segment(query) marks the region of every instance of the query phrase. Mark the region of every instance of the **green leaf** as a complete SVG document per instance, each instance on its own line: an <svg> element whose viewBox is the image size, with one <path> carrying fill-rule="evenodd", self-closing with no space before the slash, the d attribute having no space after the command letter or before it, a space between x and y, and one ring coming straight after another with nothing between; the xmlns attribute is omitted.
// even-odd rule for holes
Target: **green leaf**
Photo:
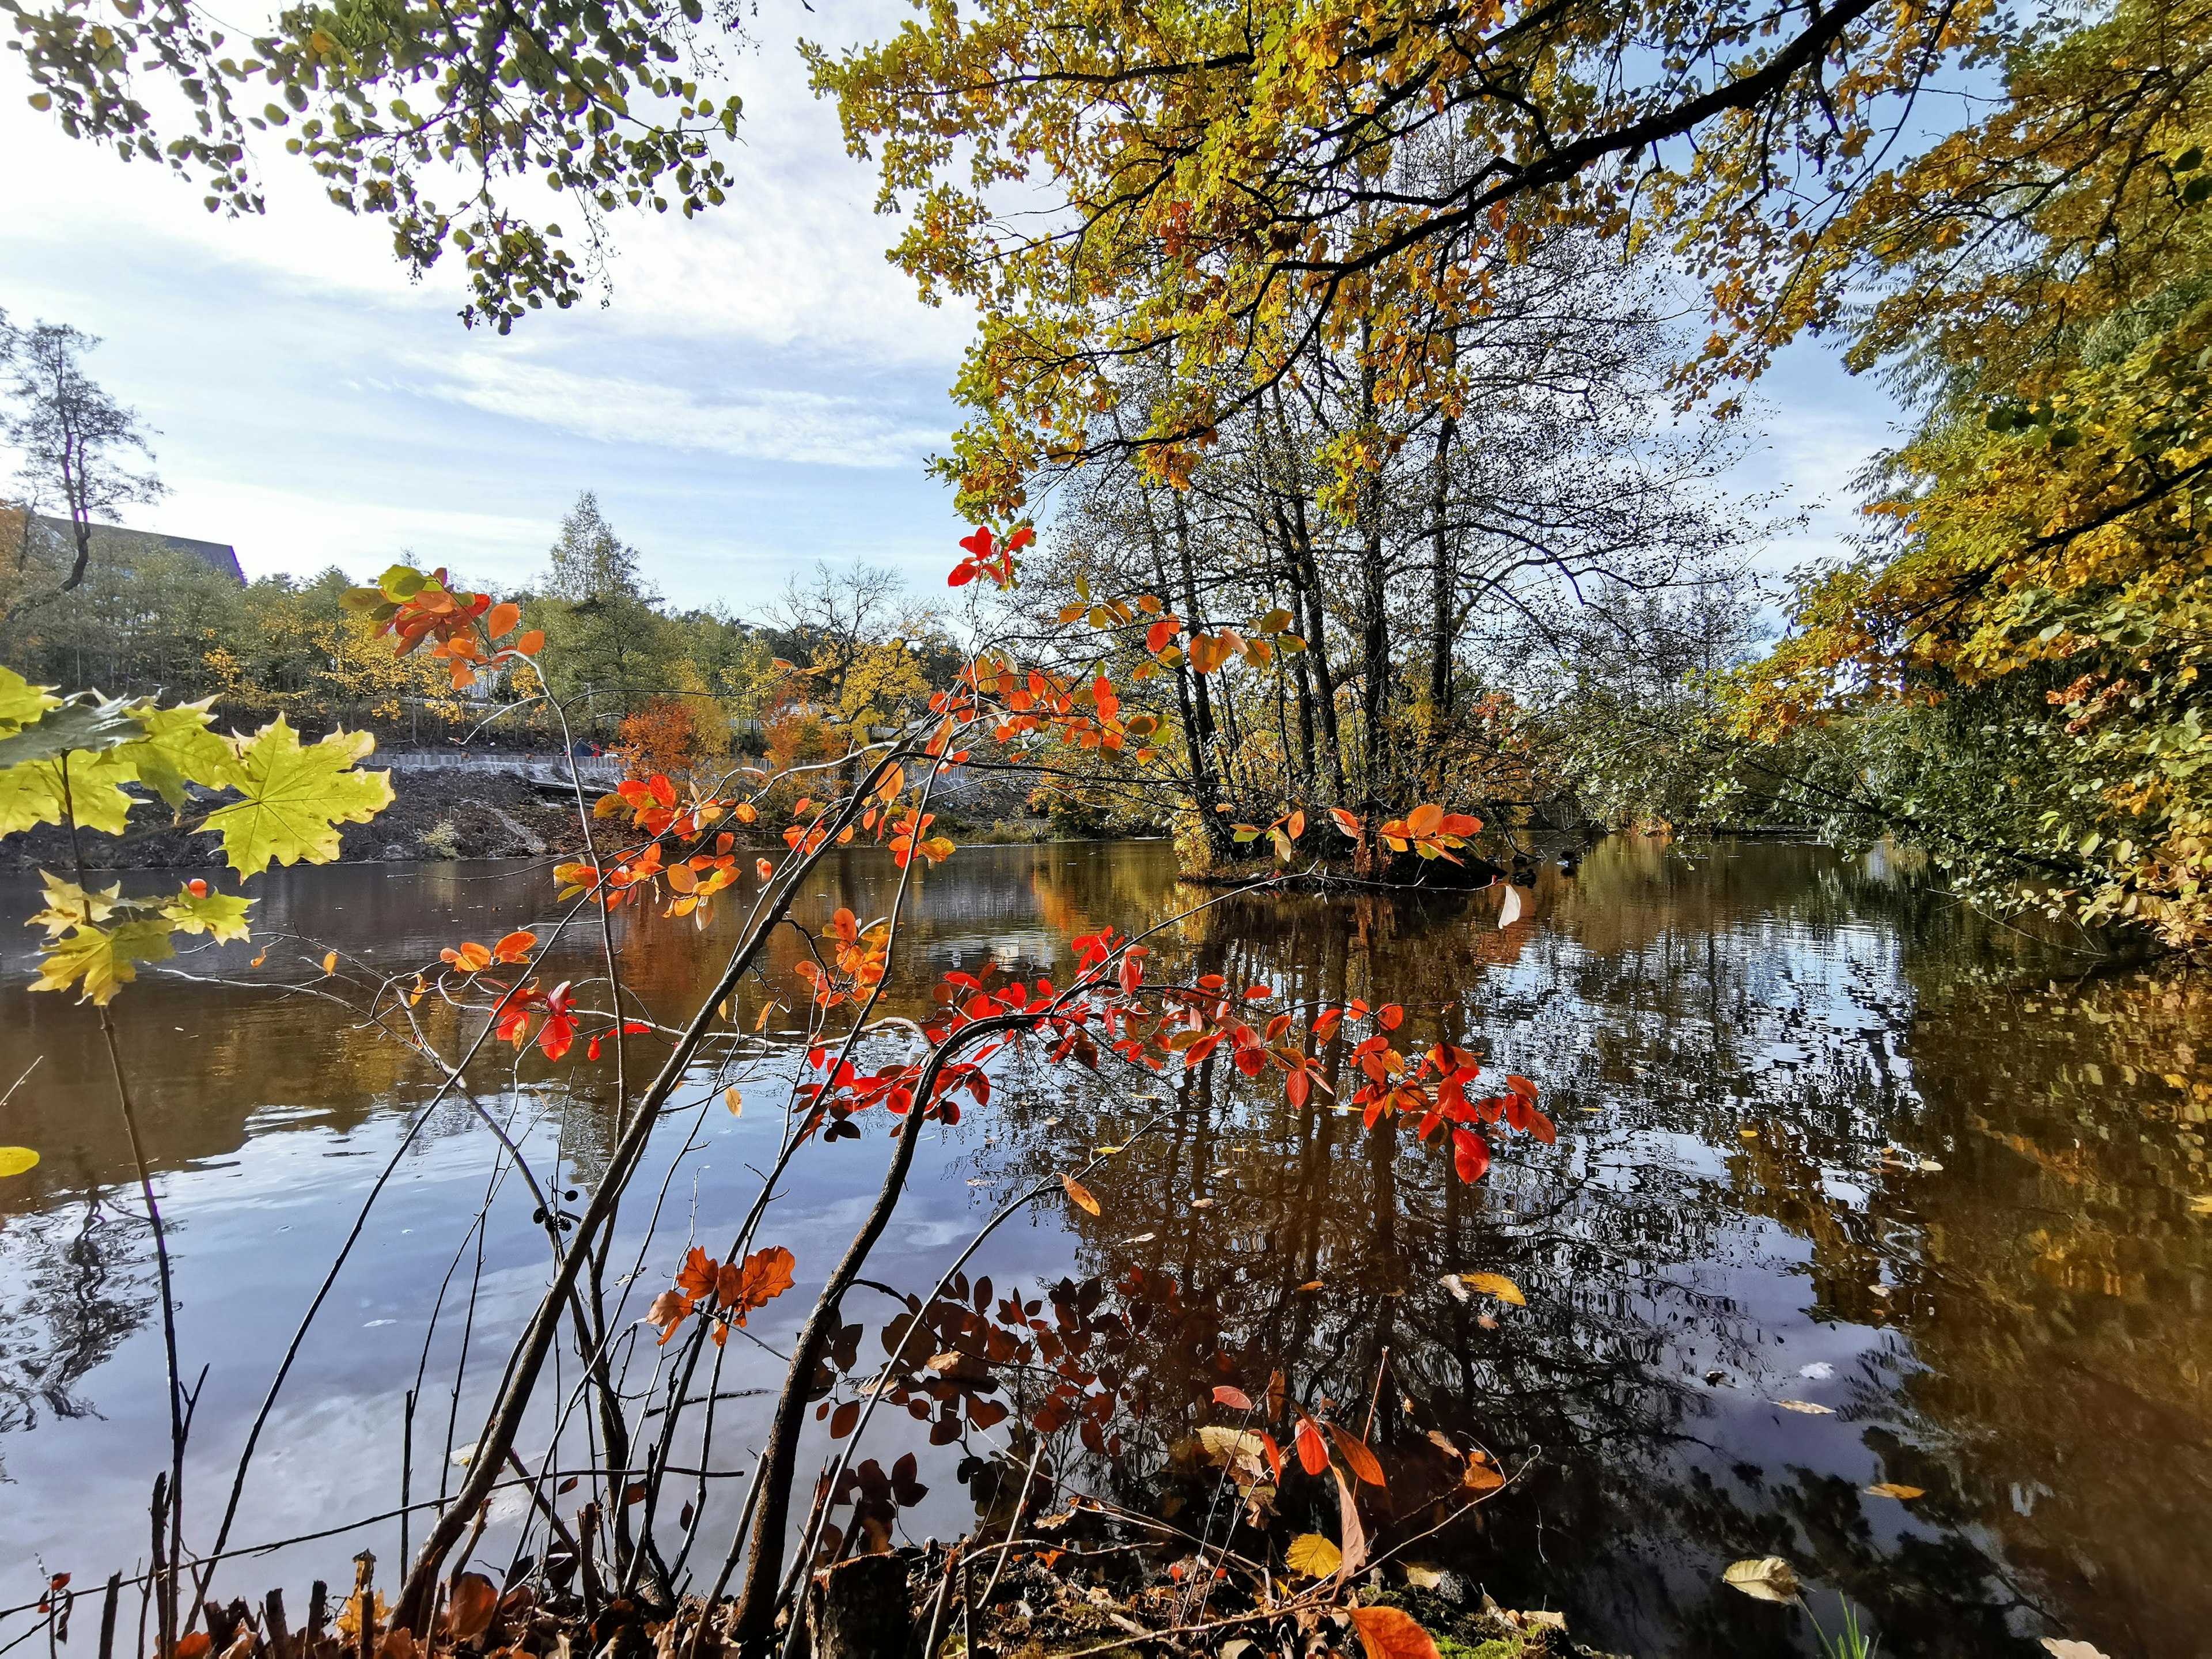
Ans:
<svg viewBox="0 0 2212 1659"><path fill-rule="evenodd" d="M174 954L170 941L171 923L164 919L132 921L111 929L78 925L61 941L46 945L41 953L40 976L32 988L35 991L61 991L82 981L81 1000L105 1006L125 984L135 979L135 963L166 960Z"/></svg>
<svg viewBox="0 0 2212 1659"><path fill-rule="evenodd" d="M349 769L373 751L375 741L370 733L338 732L306 748L282 716L240 746L241 800L210 813L204 827L221 833L230 866L243 875L258 874L270 863L327 863L338 857L340 823L369 821L393 799L388 773L361 773Z"/></svg>
<svg viewBox="0 0 2212 1659"><path fill-rule="evenodd" d="M146 732L138 717L138 705L121 699L96 702L73 700L48 708L40 717L22 726L16 732L0 740L0 769L52 759L71 751L99 752L143 738Z"/></svg>
<svg viewBox="0 0 2212 1659"><path fill-rule="evenodd" d="M243 775L234 746L210 728L210 701L167 708L146 707L139 712L145 738L119 752L132 765L139 780L155 790L172 808L183 805L186 799L184 787L188 781L216 790L240 787Z"/></svg>

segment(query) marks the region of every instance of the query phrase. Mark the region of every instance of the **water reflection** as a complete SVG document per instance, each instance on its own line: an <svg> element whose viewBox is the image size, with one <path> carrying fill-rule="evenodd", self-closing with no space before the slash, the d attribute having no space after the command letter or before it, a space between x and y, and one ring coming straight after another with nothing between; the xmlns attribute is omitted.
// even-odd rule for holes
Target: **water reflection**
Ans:
<svg viewBox="0 0 2212 1659"><path fill-rule="evenodd" d="M1507 1142L1488 1181L1467 1188L1437 1155L1326 1109L1292 1113L1216 1059L1149 1085L1009 1068L997 1100L938 1148L888 1274L916 1284L951 1257L992 1200L1164 1109L1168 1121L1096 1182L1104 1214L1048 1217L994 1244L988 1270L1008 1278L1170 1276L1203 1319L1203 1341L1150 1352L1149 1449L1095 1476L1155 1497L1174 1479L1164 1455L1219 1354L1250 1384L1281 1364L1304 1396L1378 1402L1377 1436L1407 1456L1431 1424L1478 1434L1528 1478L1436 1547L1510 1604L1562 1607L1586 1640L1645 1655L1801 1651L1802 1620L1714 1588L1725 1561L1772 1552L1872 1610L1889 1653L2026 1653L2053 1631L2089 1638L2114 1656L2199 1651L2212 1610L2195 1542L2212 1510L2207 1304L2203 1048L2212 991L2201 974L2117 968L2074 939L1984 923L1893 860L1854 861L1809 846L1612 840L1525 890L1522 920L1501 930L1495 893L1403 902L1228 897L1174 928L1162 965L1275 985L1296 1004L1387 996L1409 1011L1401 1040L1445 1037L1543 1082L1560 1143ZM428 1084L408 1057L312 997L155 977L134 993L128 1062L147 1086L180 1226L187 1325L220 1316L220 1286L247 1276L288 1305L239 1322L242 1399L319 1261L273 1262L254 1212L350 1194ZM0 1190L0 1470L51 1500L60 1462L39 1445L151 1469L159 1441L120 1402L143 1395L149 1285L88 1020L12 981L0 995L0 1066L43 1054L39 1086L5 1132L48 1152L39 1171ZM1176 888L1164 847L975 849L925 875L895 1006L918 1013L925 986L950 965L1064 973L1070 933L1154 921L1210 896ZM416 1198L396 1207L372 1315L329 1334L324 1386L294 1426L343 1445L330 1401L382 1423L415 1364L428 1293L409 1264L447 1260L482 1196L481 1131L459 1110L425 1130ZM273 882L270 923L392 964L535 919L538 878L444 866L428 895L381 867ZM876 1137L809 1153L792 1226L832 1249L880 1165ZM714 968L726 938L625 915L625 962L647 998L672 1002ZM587 1180L608 1129L602 1071L541 1086L524 1090L575 1178ZM859 854L824 872L818 908L880 912L896 872ZM327 1479L269 1502L257 1536L369 1494ZM706 1225L750 1146L753 1125L719 1126L699 1190ZM1513 1278L1529 1305L1486 1312L1441 1290L1441 1275L1479 1269ZM0 1529L12 1561L70 1534L7 1507ZM528 1228L488 1233L515 1298L531 1285ZM773 947L784 1001L802 942L787 933ZM186 965L228 980L254 975L218 952ZM1909 1504L1863 1492L1880 1480L1924 1489ZM749 986L737 1022L750 1028L769 998ZM397 1321L410 1346L387 1355L379 1325ZM224 1383L211 1394L211 1438L224 1432Z"/></svg>

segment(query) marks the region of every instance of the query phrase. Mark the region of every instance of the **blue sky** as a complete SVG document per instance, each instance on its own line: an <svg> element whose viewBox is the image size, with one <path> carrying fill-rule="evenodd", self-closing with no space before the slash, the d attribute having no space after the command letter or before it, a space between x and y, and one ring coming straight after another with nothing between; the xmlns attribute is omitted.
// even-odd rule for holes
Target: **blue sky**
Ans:
<svg viewBox="0 0 2212 1659"><path fill-rule="evenodd" d="M957 419L947 395L969 322L958 310L927 308L881 255L897 224L872 214L872 173L843 153L832 110L807 95L783 8L763 9L761 45L729 66L747 104L733 204L702 220L619 218L611 307L532 314L507 337L460 327L461 277L443 270L410 284L376 225L343 216L280 153L268 156L269 214L245 222L208 216L196 190L155 169L70 140L21 102L18 71L0 63L0 305L16 320L66 320L104 337L93 372L158 430L159 470L173 494L127 521L234 544L249 575L340 564L362 575L405 553L491 584L527 580L577 490L589 487L668 597L757 615L792 573L822 559L887 563L936 592L962 527L924 464ZM1893 409L1875 386L1846 377L1823 348L1799 346L1762 385L1756 439L1737 480L1817 508L1805 532L1764 550L1770 568L1833 550L1848 526L1850 475L1892 437ZM903 9L818 0L805 30L832 43L874 35Z"/></svg>

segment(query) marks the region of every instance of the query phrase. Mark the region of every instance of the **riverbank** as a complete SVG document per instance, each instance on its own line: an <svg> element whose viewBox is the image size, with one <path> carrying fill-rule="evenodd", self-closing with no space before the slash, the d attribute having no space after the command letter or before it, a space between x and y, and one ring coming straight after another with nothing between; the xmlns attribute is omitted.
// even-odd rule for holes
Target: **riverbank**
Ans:
<svg viewBox="0 0 2212 1659"><path fill-rule="evenodd" d="M581 847L574 805L512 771L478 767L391 771L394 801L372 821L341 826L341 862L358 862L573 854ZM216 867L224 861L216 838L177 827L169 807L149 795L131 811L125 836L85 837L82 848L86 866L98 870ZM67 869L72 856L68 835L58 826L44 825L0 841L0 870Z"/></svg>

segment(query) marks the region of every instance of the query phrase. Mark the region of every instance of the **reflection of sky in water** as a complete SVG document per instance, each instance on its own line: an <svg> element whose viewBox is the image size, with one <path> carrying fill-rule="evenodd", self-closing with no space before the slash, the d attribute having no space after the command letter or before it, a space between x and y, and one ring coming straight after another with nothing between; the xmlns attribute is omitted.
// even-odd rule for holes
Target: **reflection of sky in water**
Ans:
<svg viewBox="0 0 2212 1659"><path fill-rule="evenodd" d="M1408 1136L1384 1159L1349 1118L1289 1111L1217 1066L1145 1087L1007 1067L992 1109L935 1134L870 1276L921 1287L1006 1194L1164 1109L1170 1123L1095 1181L1106 1212L1096 1223L1055 1205L1010 1223L977 1260L1001 1285L1066 1273L1166 1271L1218 1307L1225 1340L1286 1352L1339 1399L1364 1394L1386 1343L1398 1382L1532 1470L1520 1487L1441 1549L1510 1603L1565 1606L1589 1639L1646 1654L1788 1651L1789 1617L1711 1589L1720 1564L1773 1551L1874 1610L1893 1653L2002 1653L2050 1631L2092 1638L2113 1656L2191 1651L2212 1609L2186 1554L2211 1511L2203 1392L2212 1322L2194 1307L2209 1224L2182 1217L2205 1179L2189 1043L2204 1042L2204 990L2102 977L2054 995L2045 982L2082 969L1869 865L1788 845L1723 845L1686 861L1656 843L1614 841L1527 894L1527 919L1501 933L1486 897L1395 906L1238 901L1163 935L1161 964L1276 983L1300 998L1402 1000L1413 1042L1445 1034L1542 1083L1559 1146L1502 1137L1490 1180L1466 1190ZM335 1008L148 976L123 1005L177 1250L186 1360L211 1366L187 1486L203 1542L240 1437L301 1308L427 1086L404 1056L349 1030ZM85 1012L22 994L17 957L0 1000L0 1070L44 1052L41 1093L6 1133L47 1155L0 1203L0 1597L46 1568L92 1578L142 1555L145 1493L165 1455L149 1274ZM446 1105L409 1151L292 1378L256 1467L240 1536L264 1540L396 1507L395 1437L441 1285L455 1264L418 1405L415 1490L437 1487L447 1431L473 1438L494 1368L544 1281L545 1246L511 1176L490 1210L462 1401L450 1396L488 1171L481 1124ZM944 968L997 961L1064 975L1068 933L1159 918L1176 900L1164 848L972 849L922 881L899 1012ZM396 965L530 919L539 878L446 866L423 873L368 867L279 877L263 921ZM718 1252L772 1149L781 1092L757 1077L736 1121L702 1082L677 1118L699 1126L632 1292L634 1317L696 1233ZM800 1291L843 1246L876 1184L884 1143L868 1137L802 1153L764 1237L799 1256ZM522 1113L532 1158L587 1182L605 1143L604 1113L554 1085L507 1091L487 1073L487 1107ZM711 970L719 935L625 915L626 970L659 1006ZM398 1528L388 1524L244 1565L224 1594L326 1577L366 1542L390 1560ZM1435 1286L1442 1272L1503 1270L1530 1293L1492 1333ZM884 909L889 866L855 857L830 869L818 908ZM721 1404L714 1467L749 1468L766 1401ZM960 1531L970 1512L941 1452L912 1533ZM682 1130L672 1121L614 1258L626 1273ZM793 1295L754 1317L752 1334L781 1349L805 1310ZM740 1340L723 1386L772 1385L781 1366ZM718 1560L732 1516L710 1504L701 1549ZM1860 1492L1884 1479L1927 1488L1911 1505ZM787 933L772 952L787 1001L798 950Z"/></svg>

